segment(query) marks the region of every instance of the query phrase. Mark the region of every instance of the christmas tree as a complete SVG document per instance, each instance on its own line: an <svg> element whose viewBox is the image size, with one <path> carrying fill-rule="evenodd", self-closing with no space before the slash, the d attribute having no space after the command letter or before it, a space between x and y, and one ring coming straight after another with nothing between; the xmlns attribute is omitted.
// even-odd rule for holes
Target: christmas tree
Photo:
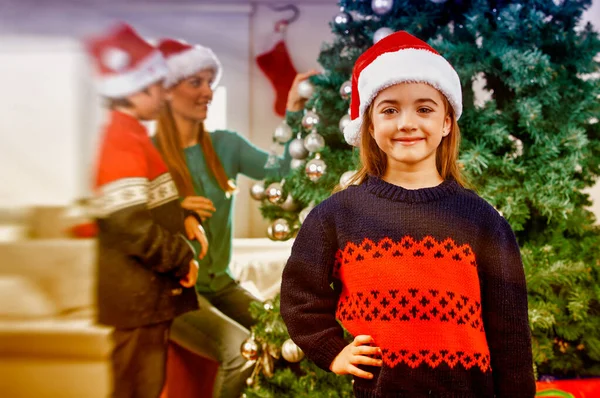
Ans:
<svg viewBox="0 0 600 398"><path fill-rule="evenodd" d="M311 208L329 196L337 184L346 184L358 166L358 152L345 143L341 130L348 120L350 78L354 61L367 48L393 31L405 30L430 43L456 68L462 83L464 111L459 123L463 135L460 164L473 189L494 206L510 222L520 244L529 290L529 314L533 337L534 358L538 374L565 376L600 375L600 232L594 216L588 209L590 198L583 190L594 183L600 171L600 92L599 65L600 39L590 24L580 26L581 14L591 5L591 0L367 0L342 0L340 13L333 18L331 26L336 36L334 42L323 46L319 60L325 71L299 88L309 98L303 117L291 115L275 132L274 140L283 144L291 139L292 171L287 175L270 178L252 187L252 196L263 201L261 212L272 222L268 232L270 239L285 240L293 237ZM259 322L251 339L262 356L246 394L250 397L351 396L350 380L322 371L307 360L295 362L300 359L288 337L275 300L264 305L255 304L254 310ZM282 349L290 361L278 358Z"/></svg>

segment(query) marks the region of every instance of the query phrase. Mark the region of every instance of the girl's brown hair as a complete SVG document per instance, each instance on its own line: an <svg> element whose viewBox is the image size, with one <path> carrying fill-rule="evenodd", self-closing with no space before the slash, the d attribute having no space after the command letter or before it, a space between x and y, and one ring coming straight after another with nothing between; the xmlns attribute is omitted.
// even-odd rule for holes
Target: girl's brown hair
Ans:
<svg viewBox="0 0 600 398"><path fill-rule="evenodd" d="M193 186L192 179L184 158L181 139L177 129L170 105L167 103L157 119L157 124L156 137L159 151L160 151L164 160L167 165L179 192L183 196L195 196L196 194ZM203 123L199 123L197 135L197 140L203 151L208 167L222 190L227 193L233 193L237 187L230 181L214 149L209 133L205 131Z"/></svg>
<svg viewBox="0 0 600 398"><path fill-rule="evenodd" d="M364 113L361 129L360 160L361 167L357 172L344 187L337 187L336 192L350 185L360 184L364 181L367 175L371 175L381 177L385 174L387 166L387 156L378 146L375 140L371 134L372 122L372 114L374 101ZM461 172L458 162L458 155L460 144L460 130L452 109L444 96L445 107L451 119L451 129L449 135L443 138L436 152L436 163L437 169L441 177L445 180L453 180L462 186L467 185Z"/></svg>

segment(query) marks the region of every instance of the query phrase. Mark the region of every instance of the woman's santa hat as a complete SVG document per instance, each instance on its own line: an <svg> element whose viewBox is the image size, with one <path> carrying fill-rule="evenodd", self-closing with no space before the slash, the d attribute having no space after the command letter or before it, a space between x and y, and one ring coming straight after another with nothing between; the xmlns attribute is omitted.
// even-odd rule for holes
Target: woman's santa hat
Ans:
<svg viewBox="0 0 600 398"><path fill-rule="evenodd" d="M143 90L149 86L165 78L168 72L166 63L161 53L137 34L132 27L126 24L120 24L109 31L106 35L86 40L85 45L93 60L98 74L97 87L100 94L109 98L123 98Z"/></svg>
<svg viewBox="0 0 600 398"><path fill-rule="evenodd" d="M214 69L215 75L212 84L213 89L217 86L222 74L222 67L220 62L212 50L209 48L198 45L190 45L184 41L171 39L163 39L158 43L158 48L166 59L169 70L165 85L168 88L173 86L183 79L187 78L200 71L206 69Z"/></svg>
<svg viewBox="0 0 600 398"><path fill-rule="evenodd" d="M404 31L399 31L384 38L368 49L359 57L354 66L352 78L352 90L350 114L352 120L344 129L344 137L350 145L359 146L361 139L362 116L380 91L395 84L406 82L427 83L435 88L445 95L453 109L457 120L462 112L462 96L460 80L457 73L447 60L425 42Z"/></svg>

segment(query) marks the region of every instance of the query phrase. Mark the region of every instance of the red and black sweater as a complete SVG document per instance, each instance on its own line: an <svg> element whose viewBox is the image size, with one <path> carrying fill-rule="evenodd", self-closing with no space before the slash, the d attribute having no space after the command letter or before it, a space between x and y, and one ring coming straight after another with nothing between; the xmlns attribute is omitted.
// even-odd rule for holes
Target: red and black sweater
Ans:
<svg viewBox="0 0 600 398"><path fill-rule="evenodd" d="M383 352L383 367L363 367L374 374L373 380L355 378L354 390L357 397L505 397L509 398L534 397L535 391L525 278L518 245L510 226L495 209L474 193L461 187L455 181L446 181L436 187L414 190L409 190L369 176L365 182L333 195L314 209L303 223L284 271L281 292L281 312L291 337L318 366L327 370L334 359L347 344L338 321L353 335L370 335Z"/></svg>
<svg viewBox="0 0 600 398"><path fill-rule="evenodd" d="M98 322L118 328L133 328L171 320L180 314L199 308L194 288L183 288L178 280L189 272L189 262L194 258L194 251L184 237L184 218L187 212L180 207L178 192L165 164L150 139L144 126L136 118L113 110L101 144L96 177L96 198L97 222L99 229L97 290Z"/></svg>

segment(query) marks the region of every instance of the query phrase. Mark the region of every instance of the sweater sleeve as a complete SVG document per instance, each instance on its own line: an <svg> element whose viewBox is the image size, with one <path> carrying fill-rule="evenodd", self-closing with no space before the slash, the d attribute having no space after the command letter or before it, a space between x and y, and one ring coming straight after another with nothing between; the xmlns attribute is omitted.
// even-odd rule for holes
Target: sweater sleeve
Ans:
<svg viewBox="0 0 600 398"><path fill-rule="evenodd" d="M237 134L239 142L239 146L240 172L245 175L254 179L264 179L269 171L265 166L269 153L258 148L252 144L245 138ZM274 170L281 176L288 174L290 168L291 156L289 152L290 139L284 146L283 156L279 156L279 168ZM288 122L298 123L303 112L291 112L287 111L286 116Z"/></svg>
<svg viewBox="0 0 600 398"><path fill-rule="evenodd" d="M486 336L489 345L496 398L529 398L535 395L535 381L533 373L533 365L531 339L531 332L528 320L528 301L525 277L519 247L513 232L505 219L498 215L495 224L487 234L479 261L481 285L482 311Z"/></svg>
<svg viewBox="0 0 600 398"><path fill-rule="evenodd" d="M147 178L148 171L143 149L131 143L127 146L121 145L108 149L100 160L96 204L99 215L99 227L107 238L113 248L121 251L134 258L142 265L160 273L173 273L175 277L184 277L189 270L189 264L195 255L183 235L170 232L155 221L149 210L149 203L153 196L161 194L153 191ZM176 193L173 199L177 200ZM176 216L181 217L180 213Z"/></svg>
<svg viewBox="0 0 600 398"><path fill-rule="evenodd" d="M339 293L331 287L332 275L336 246L332 231L326 231L319 216L320 207L316 207L306 218L294 243L291 255L283 272L281 291L281 313L293 341L305 352L307 356L321 368L328 371L331 364L335 358L348 343L343 339L343 330L336 320L335 314Z"/></svg>

